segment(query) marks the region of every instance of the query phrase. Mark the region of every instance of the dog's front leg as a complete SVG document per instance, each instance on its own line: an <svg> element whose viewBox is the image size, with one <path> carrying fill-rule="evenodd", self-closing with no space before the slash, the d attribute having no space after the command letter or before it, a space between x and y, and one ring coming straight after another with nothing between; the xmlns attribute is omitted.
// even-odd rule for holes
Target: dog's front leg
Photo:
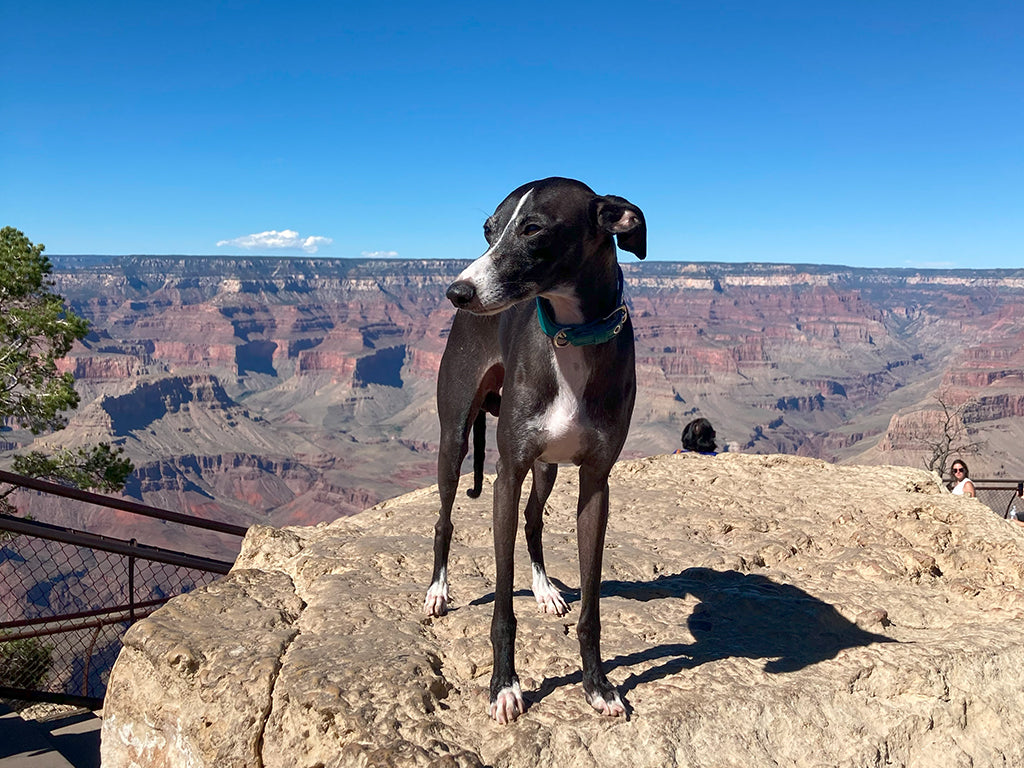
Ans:
<svg viewBox="0 0 1024 768"><path fill-rule="evenodd" d="M600 651L600 594L603 551L609 506L608 470L600 472L583 465L580 470L580 493L577 524L581 583L581 606L577 632L582 657L584 693L589 703L603 715L618 716L625 714L625 708L617 692L605 676Z"/></svg>
<svg viewBox="0 0 1024 768"><path fill-rule="evenodd" d="M497 476L494 488L493 515L493 528L496 570L494 607L491 628L491 638L493 654L493 668L490 689L490 716L499 723L504 724L514 720L526 710L514 664L516 624L513 608L514 548L518 522L518 509L525 472L515 467L509 468L503 459L499 459Z"/></svg>

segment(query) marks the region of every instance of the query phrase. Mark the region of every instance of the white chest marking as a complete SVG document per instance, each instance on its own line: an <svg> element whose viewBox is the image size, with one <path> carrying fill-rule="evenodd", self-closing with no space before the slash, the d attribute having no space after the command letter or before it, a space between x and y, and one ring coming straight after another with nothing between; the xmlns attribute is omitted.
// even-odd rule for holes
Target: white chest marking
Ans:
<svg viewBox="0 0 1024 768"><path fill-rule="evenodd" d="M582 358L582 351L573 347L552 348L554 370L558 387L557 394L544 412L538 415L534 425L545 434L545 447L540 459L552 463L563 463L572 461L582 446L585 426L581 405L588 377Z"/></svg>

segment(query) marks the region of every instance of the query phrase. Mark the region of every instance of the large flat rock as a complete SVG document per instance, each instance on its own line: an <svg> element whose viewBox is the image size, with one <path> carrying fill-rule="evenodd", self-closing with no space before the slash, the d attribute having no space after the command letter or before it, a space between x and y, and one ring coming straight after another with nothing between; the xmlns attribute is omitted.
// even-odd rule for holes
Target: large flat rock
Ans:
<svg viewBox="0 0 1024 768"><path fill-rule="evenodd" d="M451 564L454 610L439 620L421 616L438 497L433 487L391 500L355 517L311 528L252 528L231 574L204 589L180 597L130 630L112 675L105 707L103 766L253 766L279 767L388 766L976 766L1024 764L1024 527L1001 520L979 501L950 496L928 472L898 467L845 467L797 457L681 454L619 463L612 476L612 507L604 569L602 650L610 677L627 700L628 719L601 718L583 700L574 618L538 614L529 588L530 570L522 539L517 548L517 664L529 710L514 724L499 727L486 717L491 655L488 637L493 588L490 495L457 501ZM575 471L565 467L545 512L547 568L576 606Z"/></svg>

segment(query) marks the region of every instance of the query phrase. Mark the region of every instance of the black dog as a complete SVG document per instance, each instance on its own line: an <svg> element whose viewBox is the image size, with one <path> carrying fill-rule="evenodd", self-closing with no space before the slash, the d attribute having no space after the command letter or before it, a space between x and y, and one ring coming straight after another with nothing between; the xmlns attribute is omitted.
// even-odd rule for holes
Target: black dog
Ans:
<svg viewBox="0 0 1024 768"><path fill-rule="evenodd" d="M583 688L588 701L601 713L615 717L626 712L601 663L599 599L603 547L608 514L608 475L626 439L636 391L633 328L624 302L622 273L617 264L615 243L642 259L646 256L646 224L641 210L621 197L598 195L579 181L551 178L524 185L507 196L484 225L489 248L448 287L447 296L458 309L439 370L438 401L441 435L437 474L442 506L435 531L434 570L424 607L428 615L444 615L448 604L447 564L452 531L451 510L470 431L483 410L499 416L497 427L498 471L494 495L494 531L496 566L495 602L491 629L494 663L490 689L490 715L500 723L511 722L525 709L514 665L513 554L522 483L531 469L535 480L525 510L527 543L533 566L533 589L542 610L564 615L568 606L545 574L541 541L543 507L553 485L559 462L579 465L578 538L581 580L581 607L577 630L583 665Z"/></svg>

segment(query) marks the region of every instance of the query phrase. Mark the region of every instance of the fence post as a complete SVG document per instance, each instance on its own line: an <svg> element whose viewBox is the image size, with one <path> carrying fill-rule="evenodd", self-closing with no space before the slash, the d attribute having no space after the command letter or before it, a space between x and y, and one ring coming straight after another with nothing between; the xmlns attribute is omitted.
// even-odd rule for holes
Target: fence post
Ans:
<svg viewBox="0 0 1024 768"><path fill-rule="evenodd" d="M135 557L132 553L128 558L128 569L129 613L130 623L134 625L135 619L135 592L134 583ZM137 541L133 537L130 541L130 545L135 548Z"/></svg>
<svg viewBox="0 0 1024 768"><path fill-rule="evenodd" d="M89 679L90 666L91 660L98 637L104 625L100 623L95 629L90 643L85 655L83 670L83 674L82 697L88 697Z"/></svg>

